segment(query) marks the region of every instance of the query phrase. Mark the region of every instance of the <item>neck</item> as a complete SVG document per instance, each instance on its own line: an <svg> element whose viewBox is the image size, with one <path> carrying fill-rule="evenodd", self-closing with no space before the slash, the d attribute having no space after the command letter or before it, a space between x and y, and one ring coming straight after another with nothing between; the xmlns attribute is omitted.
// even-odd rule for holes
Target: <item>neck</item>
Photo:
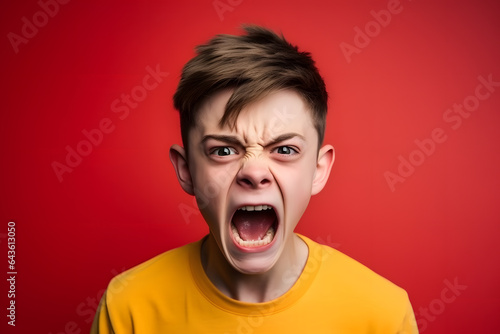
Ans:
<svg viewBox="0 0 500 334"><path fill-rule="evenodd" d="M210 233L202 245L201 256L203 268L208 277L215 286L223 293L230 298L245 302L256 303L266 302L275 299L288 291L295 283L299 277L307 261L308 253L308 248L304 241L294 234L285 245L284 250L277 262L269 271L263 273L250 275L241 273L235 269L229 264L221 251L212 235Z"/></svg>

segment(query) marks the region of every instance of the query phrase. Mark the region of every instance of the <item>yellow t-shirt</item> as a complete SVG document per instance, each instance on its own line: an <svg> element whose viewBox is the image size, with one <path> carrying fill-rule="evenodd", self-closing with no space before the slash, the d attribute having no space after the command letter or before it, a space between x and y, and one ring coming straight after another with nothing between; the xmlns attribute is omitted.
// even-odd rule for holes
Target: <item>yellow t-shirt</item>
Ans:
<svg viewBox="0 0 500 334"><path fill-rule="evenodd" d="M201 241L168 251L121 274L112 279L97 311L91 333L133 333L137 334L150 333L218 333L222 334L293 333L372 333L411 334L418 333L412 308L405 291L337 250L314 242L304 236L300 236L309 247L309 256L302 274L290 290L276 299L262 303L249 303L237 301L222 294L210 281L203 270L200 258Z"/></svg>

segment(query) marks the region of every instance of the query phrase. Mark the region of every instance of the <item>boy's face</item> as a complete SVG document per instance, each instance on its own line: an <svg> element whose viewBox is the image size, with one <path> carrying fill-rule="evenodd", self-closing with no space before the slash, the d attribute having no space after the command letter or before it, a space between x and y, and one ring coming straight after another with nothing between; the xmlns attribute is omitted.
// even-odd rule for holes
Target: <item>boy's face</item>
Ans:
<svg viewBox="0 0 500 334"><path fill-rule="evenodd" d="M202 105L197 115L197 121L189 135L189 156L187 160L181 147L172 148L171 153L178 157L172 160L182 186L187 192L195 195L201 212L210 229L210 237L214 238L228 262L237 270L247 274L262 273L270 270L282 256L286 256L294 237L293 231L307 206L311 195L319 192L326 182L333 162L333 147L325 146L318 152L318 137L310 112L299 95L290 89L272 93L263 99L244 108L239 115L234 127L218 125L232 91L228 90L214 95ZM177 161L183 160L180 166Z"/></svg>

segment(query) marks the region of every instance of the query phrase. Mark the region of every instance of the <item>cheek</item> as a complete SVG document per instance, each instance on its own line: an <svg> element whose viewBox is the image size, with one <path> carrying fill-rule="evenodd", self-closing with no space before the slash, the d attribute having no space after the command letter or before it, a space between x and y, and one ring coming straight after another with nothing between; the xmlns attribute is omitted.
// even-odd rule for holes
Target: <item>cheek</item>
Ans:
<svg viewBox="0 0 500 334"><path fill-rule="evenodd" d="M311 197L311 186L309 181L309 183L303 180L297 182L302 182L302 186L295 187L288 197L287 203L291 212L295 217L300 218L304 212L308 205L309 201Z"/></svg>
<svg viewBox="0 0 500 334"><path fill-rule="evenodd" d="M314 172L314 168L309 164L302 163L295 166L290 166L285 169L280 170L276 170L277 180L284 197L285 207L287 208L288 214L292 216L290 218L298 220L305 210L309 202L311 196L312 182Z"/></svg>
<svg viewBox="0 0 500 334"><path fill-rule="evenodd" d="M195 193L200 197L204 199L215 199L219 197L221 193L227 192L227 189L231 180L230 175L230 171L227 167L214 165L206 162L198 162L196 165L196 170L192 171L193 178L193 182L195 189Z"/></svg>
<svg viewBox="0 0 500 334"><path fill-rule="evenodd" d="M198 206L206 221L211 225L224 218L225 212L224 208L227 206L227 194L234 177L229 166L214 166L206 163L204 166L199 166L193 180L196 198Z"/></svg>

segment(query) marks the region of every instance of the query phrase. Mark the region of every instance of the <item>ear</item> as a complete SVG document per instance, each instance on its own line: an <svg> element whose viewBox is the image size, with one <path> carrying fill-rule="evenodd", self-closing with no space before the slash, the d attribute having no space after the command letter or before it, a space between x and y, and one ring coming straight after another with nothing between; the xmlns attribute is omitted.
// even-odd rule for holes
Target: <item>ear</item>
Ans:
<svg viewBox="0 0 500 334"><path fill-rule="evenodd" d="M313 180L312 189L312 195L318 194L325 186L330 174L331 169L335 159L335 152L333 146L329 145L325 145L325 146L321 148L318 154L318 158L317 163L315 175Z"/></svg>
<svg viewBox="0 0 500 334"><path fill-rule="evenodd" d="M169 151L169 156L174 168L179 182L183 190L190 195L194 195L194 188L192 182L192 180L188 166L186 154L185 149L178 145L172 145Z"/></svg>

